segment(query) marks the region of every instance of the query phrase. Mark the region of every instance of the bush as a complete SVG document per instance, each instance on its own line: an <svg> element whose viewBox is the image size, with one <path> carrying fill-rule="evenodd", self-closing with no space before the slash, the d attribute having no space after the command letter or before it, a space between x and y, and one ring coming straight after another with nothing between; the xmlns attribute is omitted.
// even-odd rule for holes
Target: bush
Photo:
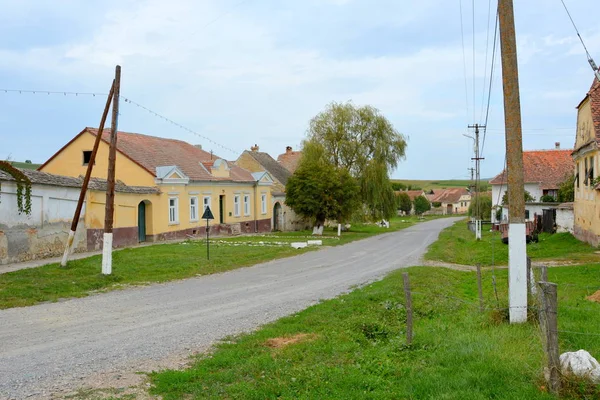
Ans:
<svg viewBox="0 0 600 400"><path fill-rule="evenodd" d="M426 197L422 196L417 196L413 202L416 215L420 215L427 211L431 210L431 205L429 201Z"/></svg>
<svg viewBox="0 0 600 400"><path fill-rule="evenodd" d="M433 208L436 208L441 207L442 203L440 202L432 202L431 204Z"/></svg>
<svg viewBox="0 0 600 400"><path fill-rule="evenodd" d="M542 201L540 202L556 202L556 200L553 196L549 195L543 195L540 200Z"/></svg>
<svg viewBox="0 0 600 400"><path fill-rule="evenodd" d="M468 215L482 220L491 220L492 198L488 195L478 195L477 200L473 199L470 204L468 210ZM477 203L479 204L479 208L477 208Z"/></svg>

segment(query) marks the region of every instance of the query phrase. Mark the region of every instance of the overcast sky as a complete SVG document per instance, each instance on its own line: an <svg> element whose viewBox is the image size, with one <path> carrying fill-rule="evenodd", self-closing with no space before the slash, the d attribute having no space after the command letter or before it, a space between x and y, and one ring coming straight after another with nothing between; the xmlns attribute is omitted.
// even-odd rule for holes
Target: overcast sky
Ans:
<svg viewBox="0 0 600 400"><path fill-rule="evenodd" d="M297 149L304 138L309 120L332 101L352 101L358 105L370 104L379 109L408 140L407 158L392 175L397 178L430 179L468 178L473 142L464 136L468 124L485 121L484 96L489 79L496 0L492 0L492 15L488 26L488 1L476 0L474 28L472 1L462 0L465 60L463 54L459 0L169 0L115 0L93 1L65 0L0 0L0 89L23 89L107 93L117 64L122 66L122 95L236 151L231 152L155 117L132 104L121 102L120 130L185 140L232 160L255 143L276 158L289 145ZM559 0L515 0L515 8L525 149L553 148L558 140L563 148L573 147L577 105L589 88L594 77L573 28ZM105 97L23 94L0 91L0 159L44 161L86 126L98 126ZM501 171L504 158L503 114L501 72L497 61L481 175L489 178ZM591 53L600 65L600 28L595 0L565 0Z"/></svg>

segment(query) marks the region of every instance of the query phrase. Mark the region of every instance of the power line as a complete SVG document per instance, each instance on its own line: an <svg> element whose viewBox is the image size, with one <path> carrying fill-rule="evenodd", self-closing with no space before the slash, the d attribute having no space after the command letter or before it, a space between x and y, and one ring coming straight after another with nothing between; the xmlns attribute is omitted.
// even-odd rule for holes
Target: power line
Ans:
<svg viewBox="0 0 600 400"><path fill-rule="evenodd" d="M475 96L476 90L475 79L476 81L475 72L476 59L475 46L475 40L476 42L475 35L475 0L472 0L472 49L473 81L472 89L473 95L472 99L473 109L473 121L475 121L476 110L475 103Z"/></svg>
<svg viewBox="0 0 600 400"><path fill-rule="evenodd" d="M587 56L588 61L598 80L600 81L600 72L589 52L584 42L574 21L564 1L565 0L561 0L561 2L570 20L585 51Z"/></svg>
<svg viewBox="0 0 600 400"><path fill-rule="evenodd" d="M149 108L128 98L121 95L120 97L126 102L142 109L159 118L179 128L197 136L215 145L236 155L241 153L218 143L211 139L169 118L168 118ZM75 96L82 96L105 97L109 95L105 93L87 92L57 91L37 90L13 89L0 89L0 93L23 94L37 94L52 95Z"/></svg>
<svg viewBox="0 0 600 400"><path fill-rule="evenodd" d="M121 96L126 104L128 103L142 109L155 116L187 132L197 136L215 145L236 155L239 155L241 152L236 151L230 148L220 144L209 138L169 118L162 115L157 112L130 99L123 96Z"/></svg>
<svg viewBox="0 0 600 400"><path fill-rule="evenodd" d="M487 67L489 48L490 31L491 11L491 0L489 0L488 5L488 19L486 35L486 49L485 56L484 71L487 71ZM482 87L482 92L481 111L480 120L484 119L483 118L483 111L484 107L485 95L486 79L487 75L484 74L484 83Z"/></svg>
<svg viewBox="0 0 600 400"><path fill-rule="evenodd" d="M496 19L494 31L493 48L492 55L490 76L486 112L485 120L484 125L484 130L481 153L483 153L485 146L486 137L488 120L491 101L492 87L495 74L495 59L497 40L498 24L498 20L499 16L496 12Z"/></svg>
<svg viewBox="0 0 600 400"><path fill-rule="evenodd" d="M466 57L465 53L464 32L463 21L462 4L462 0L459 0L460 21L461 31L462 55L463 53L463 66L464 76L465 90L466 112L466 117L469 118L469 110L468 91L467 76Z"/></svg>

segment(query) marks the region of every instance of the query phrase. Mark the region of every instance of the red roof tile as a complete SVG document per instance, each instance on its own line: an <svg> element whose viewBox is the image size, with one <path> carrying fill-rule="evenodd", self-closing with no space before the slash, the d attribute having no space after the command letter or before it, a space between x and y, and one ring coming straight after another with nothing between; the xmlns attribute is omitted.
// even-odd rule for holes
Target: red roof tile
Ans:
<svg viewBox="0 0 600 400"><path fill-rule="evenodd" d="M426 198L425 192L422 190L408 190L406 191L395 191L396 196L397 195L401 193L407 193L412 202L416 197L422 196L425 196Z"/></svg>
<svg viewBox="0 0 600 400"><path fill-rule="evenodd" d="M294 173L298 166L302 153L301 151L293 151L291 147L288 146L285 153L278 155L277 161L283 165L286 169L292 173Z"/></svg>
<svg viewBox="0 0 600 400"><path fill-rule="evenodd" d="M558 189L560 185L569 175L573 173L574 166L573 161L571 156L572 150L537 150L533 151L523 151L524 183L539 183L542 189ZM491 184L506 184L506 171L504 171L488 182Z"/></svg>
<svg viewBox="0 0 600 400"><path fill-rule="evenodd" d="M587 95L590 97L590 103L592 115L595 131L596 140L599 145L600 143L600 81L596 78L594 78L594 81Z"/></svg>
<svg viewBox="0 0 600 400"><path fill-rule="evenodd" d="M183 141L150 136L141 134L124 132L119 131L117 138L117 150L145 169L154 176L156 176L156 168L160 166L167 166L176 165L193 181L221 181L254 182L251 173L229 162L230 172L230 177L215 177L210 174L210 167L206 168L203 164L211 165L219 157ZM110 136L110 129L104 129L102 136L102 140L108 143ZM94 128L85 128L87 132L96 135L98 130Z"/></svg>
<svg viewBox="0 0 600 400"><path fill-rule="evenodd" d="M452 203L457 203L463 195L469 195L469 191L465 188L448 188L450 189L445 189L440 193L436 195L432 201L434 202L447 203L447 204Z"/></svg>

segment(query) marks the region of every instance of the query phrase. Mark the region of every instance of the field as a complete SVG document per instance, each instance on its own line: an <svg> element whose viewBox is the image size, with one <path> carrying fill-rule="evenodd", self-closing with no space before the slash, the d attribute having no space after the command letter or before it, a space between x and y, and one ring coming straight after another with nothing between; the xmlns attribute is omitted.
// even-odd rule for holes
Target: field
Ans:
<svg viewBox="0 0 600 400"><path fill-rule="evenodd" d="M41 164L37 164L21 162L11 161L10 164L15 167L23 169L27 169L36 170L39 166L40 168Z"/></svg>
<svg viewBox="0 0 600 400"><path fill-rule="evenodd" d="M424 190L438 189L442 189L460 187L467 187L473 183L469 180L413 180L397 179L393 179L392 182L397 182L402 183L407 186L418 187ZM481 183L482 190L486 190L488 186L488 180L483 180L482 178Z"/></svg>
<svg viewBox="0 0 600 400"><path fill-rule="evenodd" d="M535 312L530 315L530 322L520 325L511 325L506 322L507 270L496 271L499 301L495 299L491 283L491 270L484 273L485 313L478 312L476 274L429 267L415 267L404 270L409 273L413 292L414 336L412 345L407 345L405 339L406 304L402 290L402 271L394 273L381 281L320 304L266 326L254 333L226 339L213 353L199 356L188 369L151 373L150 378L152 384L151 393L169 399L489 399L555 399L548 392L543 378L544 354ZM600 357L600 335L595 334L600 323L600 304L585 300L599 286L600 265L549 269L549 279L559 284L559 332L561 352L585 349ZM563 398L599 399L600 387L567 378L564 383Z"/></svg>

